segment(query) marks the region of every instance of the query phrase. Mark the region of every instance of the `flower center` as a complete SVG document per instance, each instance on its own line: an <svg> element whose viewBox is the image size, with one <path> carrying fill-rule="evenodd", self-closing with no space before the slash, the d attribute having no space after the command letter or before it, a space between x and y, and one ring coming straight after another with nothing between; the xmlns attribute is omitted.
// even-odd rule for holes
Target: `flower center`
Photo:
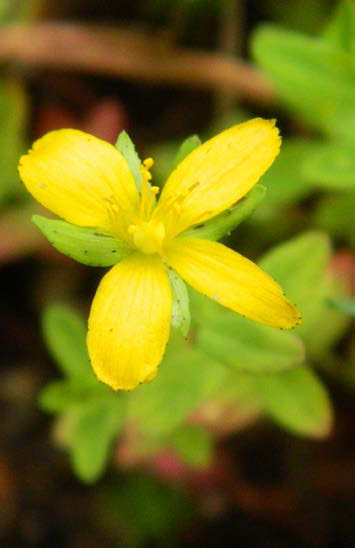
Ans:
<svg viewBox="0 0 355 548"><path fill-rule="evenodd" d="M156 198L159 188L150 185L151 178L150 169L153 164L153 160L148 157L141 166L142 182L142 186L140 194L140 207L138 215L132 218L132 223L128 227L128 232L131 237L136 248L140 251L146 254L150 254L157 253L162 254L162 245L166 234L165 227L162 221L152 221L151 216L156 202Z"/></svg>
<svg viewBox="0 0 355 548"><path fill-rule="evenodd" d="M140 221L136 224L131 224L128 229L129 234L132 236L134 244L138 250L146 254L162 253L162 246L165 235L165 228L163 223Z"/></svg>

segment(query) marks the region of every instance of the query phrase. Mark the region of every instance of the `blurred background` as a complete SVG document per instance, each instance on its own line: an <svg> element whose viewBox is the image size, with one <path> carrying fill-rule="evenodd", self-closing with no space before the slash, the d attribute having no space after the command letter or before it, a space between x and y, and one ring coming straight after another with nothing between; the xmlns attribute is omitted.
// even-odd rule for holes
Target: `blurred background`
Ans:
<svg viewBox="0 0 355 548"><path fill-rule="evenodd" d="M0 252L2 295L1 303L0 462L0 542L3 547L155 547L240 545L258 547L355 547L355 399L355 347L350 318L354 315L355 242L355 8L352 0L146 0L142 2L91 0L0 0ZM115 394L91 377L85 346L85 324L93 295L105 269L82 266L53 249L30 219L33 214L47 214L26 192L17 175L18 158L36 138L55 128L76 127L114 143L120 131L127 129L141 158L154 156L153 183L163 185L180 145L189 136L196 133L204 140L230 126L256 116L276 118L283 137L282 153L261 181L268 192L253 214L224 241L272 273L301 311L305 322L290 333L272 330L221 311L219 306L191 293L192 327L187 341L175 332L156 381L130 394Z"/></svg>

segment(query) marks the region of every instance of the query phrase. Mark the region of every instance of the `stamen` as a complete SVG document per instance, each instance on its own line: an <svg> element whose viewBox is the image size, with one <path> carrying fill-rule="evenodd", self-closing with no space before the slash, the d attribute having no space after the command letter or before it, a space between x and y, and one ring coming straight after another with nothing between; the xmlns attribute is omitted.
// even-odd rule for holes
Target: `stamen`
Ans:
<svg viewBox="0 0 355 548"><path fill-rule="evenodd" d="M159 187L151 187L149 182L152 180L152 176L149 170L154 165L154 161L152 158L148 158L143 161L140 167L142 178L141 200L140 209L140 214L141 218L148 220L151 214L151 211L155 201L155 196L159 190Z"/></svg>
<svg viewBox="0 0 355 548"><path fill-rule="evenodd" d="M153 165L154 165L154 161L153 158L149 157L150 158L145 159L143 162L144 167L148 170L150 170Z"/></svg>

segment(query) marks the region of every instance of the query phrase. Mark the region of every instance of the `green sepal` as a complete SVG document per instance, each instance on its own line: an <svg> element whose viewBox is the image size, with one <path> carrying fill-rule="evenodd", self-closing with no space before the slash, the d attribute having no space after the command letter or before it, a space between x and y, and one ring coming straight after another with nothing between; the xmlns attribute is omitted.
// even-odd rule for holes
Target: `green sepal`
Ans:
<svg viewBox="0 0 355 548"><path fill-rule="evenodd" d="M242 222L251 215L264 198L266 193L266 189L263 185L258 184L243 198L235 205L219 215L199 227L186 230L181 236L199 238L216 241L229 234Z"/></svg>
<svg viewBox="0 0 355 548"><path fill-rule="evenodd" d="M134 178L138 193L141 192L142 186L142 174L140 169L141 161L136 151L135 146L128 134L124 129L120 133L114 146L119 150L126 160L132 174Z"/></svg>
<svg viewBox="0 0 355 548"><path fill-rule="evenodd" d="M196 148L201 145L201 141L198 135L192 135L184 140L180 146L175 156L173 163L172 169L174 169Z"/></svg>
<svg viewBox="0 0 355 548"><path fill-rule="evenodd" d="M61 220L48 219L35 214L32 218L33 223L37 226L52 245L59 251L81 263L91 266L100 266L105 267L114 265L133 251L128 247L126 243L113 236L106 234L97 232L96 228L85 228L76 226Z"/></svg>
<svg viewBox="0 0 355 548"><path fill-rule="evenodd" d="M189 303L189 297L187 288L183 280L177 275L175 271L168 267L168 274L172 291L172 304L171 325L181 333L185 338L189 332L191 319Z"/></svg>

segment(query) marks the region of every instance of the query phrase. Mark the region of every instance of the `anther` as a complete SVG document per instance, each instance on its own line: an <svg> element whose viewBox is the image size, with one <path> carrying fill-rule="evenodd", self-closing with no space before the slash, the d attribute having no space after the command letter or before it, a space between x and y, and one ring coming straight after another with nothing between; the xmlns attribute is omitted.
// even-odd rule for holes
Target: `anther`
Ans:
<svg viewBox="0 0 355 548"><path fill-rule="evenodd" d="M150 169L154 164L154 162L153 158L150 157L146 159L143 162L143 164L146 169Z"/></svg>

